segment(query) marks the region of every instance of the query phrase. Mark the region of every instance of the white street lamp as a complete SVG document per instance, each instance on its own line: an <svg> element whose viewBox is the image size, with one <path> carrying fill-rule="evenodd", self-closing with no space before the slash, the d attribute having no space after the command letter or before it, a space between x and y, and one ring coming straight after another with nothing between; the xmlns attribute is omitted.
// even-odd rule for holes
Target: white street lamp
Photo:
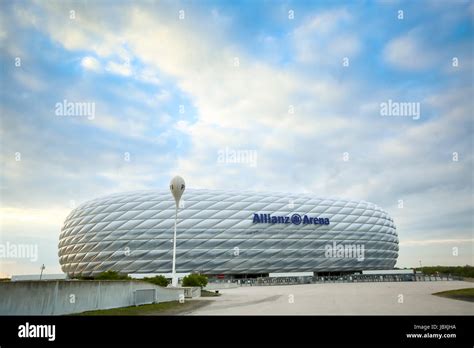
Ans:
<svg viewBox="0 0 474 348"><path fill-rule="evenodd" d="M179 202L183 193L185 189L185 183L183 178L179 176L175 176L170 183L170 189L173 196L175 200L176 205L175 216L174 233L173 244L173 249L172 272L172 286L175 287L178 285L178 279L176 276L176 244L177 222L177 217Z"/></svg>

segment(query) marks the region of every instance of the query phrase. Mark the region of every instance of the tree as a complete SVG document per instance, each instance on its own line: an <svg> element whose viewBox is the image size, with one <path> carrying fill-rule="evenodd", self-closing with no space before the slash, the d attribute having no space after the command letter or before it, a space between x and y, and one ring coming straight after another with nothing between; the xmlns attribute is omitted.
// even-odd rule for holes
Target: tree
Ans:
<svg viewBox="0 0 474 348"><path fill-rule="evenodd" d="M170 282L168 279L161 275L158 275L158 276L147 278L149 277L145 277L143 280L152 284L164 287L168 287L167 286Z"/></svg>
<svg viewBox="0 0 474 348"><path fill-rule="evenodd" d="M191 287L195 286L204 287L207 285L208 281L207 277L205 275L197 274L191 274L189 275L184 277L182 283L183 286L189 286Z"/></svg>

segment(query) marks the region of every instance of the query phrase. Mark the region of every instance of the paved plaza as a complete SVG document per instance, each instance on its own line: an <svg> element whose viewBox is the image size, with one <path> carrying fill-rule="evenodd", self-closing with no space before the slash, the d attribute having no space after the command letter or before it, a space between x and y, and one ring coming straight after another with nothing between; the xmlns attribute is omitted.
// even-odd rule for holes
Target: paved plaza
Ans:
<svg viewBox="0 0 474 348"><path fill-rule="evenodd" d="M473 283L461 281L434 281L432 282L387 282L365 283L334 283L280 286L253 286L219 290L223 295L212 299L208 305L183 314L200 315L364 315L474 315L474 303L435 296L431 293L450 290L473 287Z"/></svg>

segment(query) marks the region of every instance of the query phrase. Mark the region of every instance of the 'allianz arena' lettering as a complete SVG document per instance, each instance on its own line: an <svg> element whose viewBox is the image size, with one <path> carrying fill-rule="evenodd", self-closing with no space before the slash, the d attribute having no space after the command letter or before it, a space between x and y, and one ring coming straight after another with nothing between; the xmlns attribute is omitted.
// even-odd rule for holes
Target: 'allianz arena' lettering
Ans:
<svg viewBox="0 0 474 348"><path fill-rule="evenodd" d="M329 225L330 223L329 219L327 218L310 217L304 214L302 218L300 214L294 214L290 216L275 216L270 214L254 213L253 223L259 223L282 224L293 224L298 225L302 224L305 225L309 224L320 225Z"/></svg>

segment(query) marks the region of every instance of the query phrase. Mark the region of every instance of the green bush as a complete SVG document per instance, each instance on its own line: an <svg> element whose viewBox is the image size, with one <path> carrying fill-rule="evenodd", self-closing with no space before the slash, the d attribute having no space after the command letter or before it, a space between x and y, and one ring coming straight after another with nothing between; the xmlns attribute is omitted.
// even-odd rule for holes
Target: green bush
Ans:
<svg viewBox="0 0 474 348"><path fill-rule="evenodd" d="M423 274L429 275L433 275L437 273L442 274L450 274L456 276L474 278L474 267L467 265L463 266L438 266L422 267L421 269ZM417 270L421 270L418 267Z"/></svg>
<svg viewBox="0 0 474 348"><path fill-rule="evenodd" d="M156 285L164 287L167 287L170 282L171 281L161 275L157 275L159 276L151 277L146 277L142 280L153 284Z"/></svg>
<svg viewBox="0 0 474 348"><path fill-rule="evenodd" d="M190 287L197 286L201 287L201 288L206 286L208 282L208 278L204 275L196 274L191 274L189 275L184 277L182 283L183 286Z"/></svg>
<svg viewBox="0 0 474 348"><path fill-rule="evenodd" d="M115 271L109 270L110 271L103 272L92 278L95 280L131 280L132 278L125 274L121 274L121 273Z"/></svg>

